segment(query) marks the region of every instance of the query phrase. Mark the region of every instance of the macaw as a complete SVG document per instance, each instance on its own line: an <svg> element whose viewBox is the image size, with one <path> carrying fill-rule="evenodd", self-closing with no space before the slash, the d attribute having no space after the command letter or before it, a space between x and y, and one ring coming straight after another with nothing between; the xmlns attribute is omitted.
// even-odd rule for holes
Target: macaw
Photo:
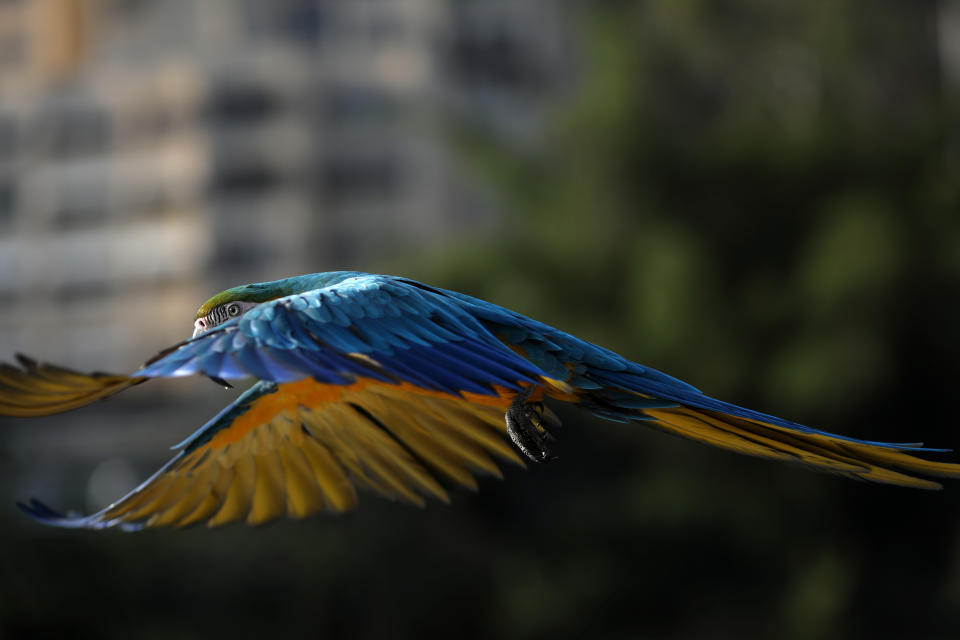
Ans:
<svg viewBox="0 0 960 640"><path fill-rule="evenodd" d="M496 460L523 465L523 460L503 437L504 432L526 458L542 463L552 459L551 432L560 422L543 400L566 401L601 417L622 422L639 422L688 438L748 455L790 461L853 478L926 489L940 488L937 483L910 474L960 477L960 465L926 460L910 454L946 450L858 439L832 434L712 398L687 383L495 304L404 278L342 271L313 274L229 288L206 301L196 313L192 337L163 351L131 375L85 374L18 356L20 367L0 364L0 415L39 416L75 409L151 379L202 374L220 383L253 376L257 381L204 426L174 448L178 453L149 479L103 510L88 516L62 516L35 499L20 507L39 521L60 527L134 529L202 523L215 526L242 520L253 525L284 516L301 518L323 510L342 512L356 505L356 487L421 506L427 497L447 502L449 486L477 489L475 474L502 476Z"/></svg>

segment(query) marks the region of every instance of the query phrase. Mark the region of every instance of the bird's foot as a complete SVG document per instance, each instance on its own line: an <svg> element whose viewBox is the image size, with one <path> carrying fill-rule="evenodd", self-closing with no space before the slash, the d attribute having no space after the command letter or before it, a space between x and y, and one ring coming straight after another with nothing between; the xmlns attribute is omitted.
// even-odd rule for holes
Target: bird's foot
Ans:
<svg viewBox="0 0 960 640"><path fill-rule="evenodd" d="M542 402L528 402L534 388L532 384L519 392L508 409L505 416L508 434L513 443L531 460L538 463L545 463L556 459L549 443L555 440L548 430L561 427L560 419Z"/></svg>

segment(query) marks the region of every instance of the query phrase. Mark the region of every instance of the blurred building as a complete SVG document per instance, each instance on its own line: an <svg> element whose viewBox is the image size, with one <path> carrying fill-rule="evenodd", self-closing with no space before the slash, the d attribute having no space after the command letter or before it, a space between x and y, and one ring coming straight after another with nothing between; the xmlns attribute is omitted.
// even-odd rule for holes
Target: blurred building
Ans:
<svg viewBox="0 0 960 640"><path fill-rule="evenodd" d="M10 0L0 3L0 339L6 361L15 350L80 368L125 371L154 351L188 335L193 309L213 292L238 283L335 268L374 269L374 261L432 245L459 234L496 228L489 197L466 177L444 132L451 122L488 126L521 141L535 136L546 104L546 90L564 74L563 35L552 2L389 0L280 0L273 2L222 0ZM142 450L143 433L171 418L143 419L138 438L119 439L94 414L76 427L74 443L96 443L97 457ZM46 451L39 441L14 443L16 451ZM50 460L42 474L67 468ZM25 429L23 437L44 439Z"/></svg>
<svg viewBox="0 0 960 640"><path fill-rule="evenodd" d="M423 246L468 229L490 228L491 208L480 191L464 177L442 132L452 113L523 137L536 130L545 91L563 69L560 25L550 3L398 0L239 2L229 0L146 2L135 0L27 0L0 3L0 294L6 308L0 323L1 344L84 366L126 368L151 347L171 342L188 331L189 311L212 291L234 283L337 267L360 268L373 258Z"/></svg>

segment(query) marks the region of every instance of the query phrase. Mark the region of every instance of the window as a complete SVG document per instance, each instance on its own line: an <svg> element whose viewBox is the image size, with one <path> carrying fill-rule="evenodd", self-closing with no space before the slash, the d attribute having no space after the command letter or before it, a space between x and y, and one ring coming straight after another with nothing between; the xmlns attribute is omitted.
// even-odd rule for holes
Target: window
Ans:
<svg viewBox="0 0 960 640"><path fill-rule="evenodd" d="M244 7L244 13L248 35L254 39L284 40L308 46L315 45L320 39L326 20L325 10L317 0L274 0L266 3L261 0L246 0Z"/></svg>
<svg viewBox="0 0 960 640"><path fill-rule="evenodd" d="M35 133L43 139L48 153L54 157L77 157L104 154L110 146L111 130L110 116L100 109L83 107L79 108L67 107L52 110L40 116Z"/></svg>
<svg viewBox="0 0 960 640"><path fill-rule="evenodd" d="M211 187L214 191L225 195L236 194L246 195L267 191L275 187L280 179L276 171L265 158L248 158L242 162L221 160L214 168Z"/></svg>
<svg viewBox="0 0 960 640"><path fill-rule="evenodd" d="M69 168L55 186L59 202L55 214L60 227L69 228L84 226L104 220L107 213L107 182L102 168L93 163L86 163Z"/></svg>
<svg viewBox="0 0 960 640"><path fill-rule="evenodd" d="M0 229L6 228L12 219L14 207L16 206L16 200L15 187L10 178L0 175Z"/></svg>
<svg viewBox="0 0 960 640"><path fill-rule="evenodd" d="M339 86L327 89L322 95L320 109L326 122L342 125L353 123L382 122L391 120L399 109L396 100L380 87Z"/></svg>
<svg viewBox="0 0 960 640"><path fill-rule="evenodd" d="M369 197L387 197L398 189L400 181L399 164L394 156L382 154L376 155L371 154L366 156L335 156L326 160L321 169L320 182L325 195L335 200Z"/></svg>
<svg viewBox="0 0 960 640"><path fill-rule="evenodd" d="M15 121L12 119L4 118L0 120L0 161L11 158L16 154L17 146L17 134Z"/></svg>
<svg viewBox="0 0 960 640"><path fill-rule="evenodd" d="M272 114L277 108L277 96L271 94L267 87L257 84L232 81L223 81L213 88L206 110L208 116L216 122L227 124L242 124L261 120Z"/></svg>

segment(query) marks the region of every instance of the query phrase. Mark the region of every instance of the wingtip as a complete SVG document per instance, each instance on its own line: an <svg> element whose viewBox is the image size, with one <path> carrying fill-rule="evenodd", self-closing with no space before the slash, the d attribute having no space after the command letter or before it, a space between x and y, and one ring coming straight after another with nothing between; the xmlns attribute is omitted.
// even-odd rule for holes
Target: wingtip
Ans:
<svg viewBox="0 0 960 640"><path fill-rule="evenodd" d="M35 498L31 498L28 503L20 502L16 503L17 507L27 515L40 522L56 526L60 521L67 520L62 514L52 509L42 502Z"/></svg>
<svg viewBox="0 0 960 640"><path fill-rule="evenodd" d="M37 361L24 354L20 352L16 352L14 356L18 363L23 367L27 369L34 368L37 366Z"/></svg>
<svg viewBox="0 0 960 640"><path fill-rule="evenodd" d="M45 525L61 528L76 529L94 529L117 528L124 531L136 531L142 529L144 525L139 523L128 523L116 521L105 521L98 519L94 516L83 516L75 517L61 514L35 498L31 498L28 503L16 502L17 507L32 519Z"/></svg>

